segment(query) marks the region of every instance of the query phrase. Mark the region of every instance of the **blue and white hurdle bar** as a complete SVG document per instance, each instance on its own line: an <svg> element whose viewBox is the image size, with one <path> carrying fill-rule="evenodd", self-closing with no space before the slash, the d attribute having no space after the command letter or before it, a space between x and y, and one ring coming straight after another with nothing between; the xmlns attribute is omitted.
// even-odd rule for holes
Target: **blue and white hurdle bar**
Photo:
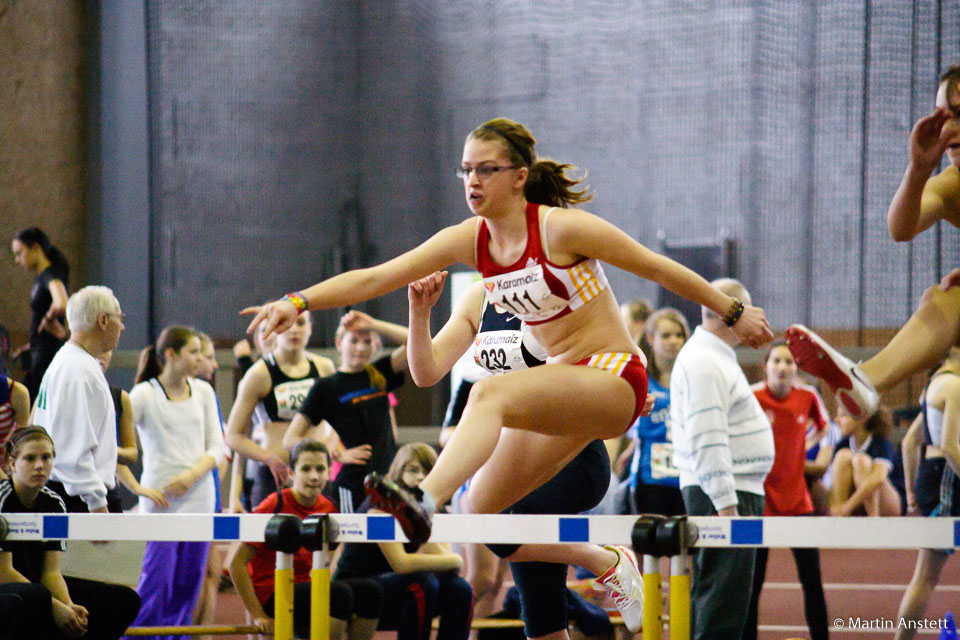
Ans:
<svg viewBox="0 0 960 640"><path fill-rule="evenodd" d="M778 548L807 547L849 549L948 549L960 547L960 518L785 517L743 518L690 517L686 520L698 530L698 538L690 548L721 548L754 547ZM65 540L118 541L169 541L262 542L270 514L221 515L205 514L30 514L4 513L8 541ZM632 533L639 516L478 515L440 515L434 516L431 542L457 543L546 544L579 543L632 545ZM366 514L329 514L332 540L338 543L407 541L399 525L391 516ZM671 586L676 577L687 597L677 602L671 597L671 640L689 639L689 576L684 555L671 558ZM650 556L643 556L645 601L654 607L644 617L644 639L660 639L661 629L659 563ZM320 552L314 552L315 570L327 567L326 552L318 565ZM290 572L288 560L278 553L278 567ZM292 638L292 597L290 611L285 614ZM328 621L324 621L322 633L312 637L325 639ZM675 628L674 619L688 622Z"/></svg>
<svg viewBox="0 0 960 640"><path fill-rule="evenodd" d="M881 517L793 517L733 518L692 516L687 519L699 529L699 538L693 547L756 547L779 548L802 547L869 549L960 548L960 518ZM208 514L35 514L3 513L9 529L7 539L14 541L40 540L217 541L263 542L269 514L218 515ZM568 543L631 544L631 532L637 516L475 515L439 514L434 517L431 541L453 543L548 544ZM333 524L333 540L339 543L360 542L407 541L401 529L391 516L363 514L329 514Z"/></svg>

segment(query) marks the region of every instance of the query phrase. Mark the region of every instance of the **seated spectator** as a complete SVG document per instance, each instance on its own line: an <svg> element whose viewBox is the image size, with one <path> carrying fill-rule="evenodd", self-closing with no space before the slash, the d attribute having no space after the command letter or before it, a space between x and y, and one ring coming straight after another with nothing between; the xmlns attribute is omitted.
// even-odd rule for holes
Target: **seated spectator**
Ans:
<svg viewBox="0 0 960 640"><path fill-rule="evenodd" d="M45 588L46 594L28 593L35 616L26 627L9 636L16 639L78 637L102 640L114 640L121 637L140 609L140 598L129 587L63 576L60 571L60 555L65 549L64 541L0 541L0 596L10 592L12 583L38 584ZM53 467L55 452L53 440L41 427L30 426L17 431L8 444L10 478L0 481L0 513L66 513L63 499L45 486ZM0 625L0 634L10 619L4 616Z"/></svg>
<svg viewBox="0 0 960 640"><path fill-rule="evenodd" d="M314 514L336 512L336 507L321 494L328 481L330 457L325 445L311 439L304 439L290 453L293 486L271 495L254 509L254 513L286 513L295 515L302 519ZM261 633L268 634L274 631L274 584L275 553L261 543L241 543L233 547L228 561L230 576L245 607ZM330 640L340 640L349 626L349 640L367 640L375 634L383 598L383 590L377 582L363 578L339 579L330 582ZM302 548L294 556L294 629L297 637L309 637L310 615L310 573L312 566L312 553Z"/></svg>
<svg viewBox="0 0 960 640"><path fill-rule="evenodd" d="M457 574L463 563L461 556L451 551L447 545L428 542L418 550L412 550L397 541L374 544L351 543L345 546L337 568L336 579L371 578L383 585L384 605L380 619L380 630L397 630L397 640L429 640L432 618L440 616L437 640L466 640L469 634L473 602L473 592L468 582ZM402 446L390 466L387 478L407 489L416 488L433 466L437 457L433 448L422 442ZM372 508L368 498L361 505L357 512L382 513Z"/></svg>
<svg viewBox="0 0 960 640"><path fill-rule="evenodd" d="M900 498L889 477L893 467L894 453L892 444L886 437L892 425L889 411L882 407L869 417L862 420L854 419L842 406L836 419L844 437L839 443L831 466L833 476L830 497L830 513L834 516L865 515L872 516L897 516L901 514Z"/></svg>

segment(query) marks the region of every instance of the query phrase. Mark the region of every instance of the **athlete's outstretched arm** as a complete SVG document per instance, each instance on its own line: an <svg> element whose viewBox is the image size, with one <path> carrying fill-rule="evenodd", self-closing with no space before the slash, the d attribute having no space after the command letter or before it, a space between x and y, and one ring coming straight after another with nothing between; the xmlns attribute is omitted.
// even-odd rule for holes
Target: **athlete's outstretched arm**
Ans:
<svg viewBox="0 0 960 640"><path fill-rule="evenodd" d="M352 305L382 295L457 262L474 267L476 220L468 219L461 223L441 230L421 245L399 256L377 266L349 271L333 277L299 292L305 298L308 309L325 309ZM296 306L288 300L282 299L260 306L247 307L240 314L255 314L248 328L248 333L253 331L261 322L265 322L264 337L283 331L291 325L298 314Z"/></svg>
<svg viewBox="0 0 960 640"><path fill-rule="evenodd" d="M730 310L733 300L693 271L671 259L649 250L614 225L592 214L577 209L558 209L551 215L546 231L551 252L596 258L657 283L669 290L716 312L722 317ZM740 318L733 327L734 332L749 346L757 347L774 338L762 308L746 305Z"/></svg>
<svg viewBox="0 0 960 640"><path fill-rule="evenodd" d="M945 125L952 116L951 110L941 106L929 115L917 121L912 130L909 140L910 161L888 209L888 230L895 241L908 241L944 217L946 212L944 197L959 186L956 169L951 167L935 178L930 178L939 163L953 134Z"/></svg>
<svg viewBox="0 0 960 640"><path fill-rule="evenodd" d="M482 301L482 281L471 284L457 302L449 319L435 337L431 339L430 326L431 310L441 293L446 277L446 272L438 272L409 284L408 291L410 331L407 348L407 354L411 376L416 384L421 387L433 385L446 375L471 343L478 329L480 309Z"/></svg>

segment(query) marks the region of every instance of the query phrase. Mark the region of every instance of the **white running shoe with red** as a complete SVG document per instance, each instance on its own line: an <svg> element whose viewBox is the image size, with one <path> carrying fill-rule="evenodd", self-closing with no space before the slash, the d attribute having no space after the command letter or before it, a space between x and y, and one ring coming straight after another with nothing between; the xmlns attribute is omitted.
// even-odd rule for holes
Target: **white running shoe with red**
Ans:
<svg viewBox="0 0 960 640"><path fill-rule="evenodd" d="M642 578L638 568L636 556L631 548L624 546L604 546L618 555L618 561L599 577L595 580L594 585L597 589L609 591L626 627L633 633L640 632L642 625L643 601Z"/></svg>
<svg viewBox="0 0 960 640"><path fill-rule="evenodd" d="M858 365L838 352L812 331L802 325L792 325L785 333L788 348L796 361L798 368L824 381L853 418L860 420L868 418L876 411L878 403L878 393Z"/></svg>

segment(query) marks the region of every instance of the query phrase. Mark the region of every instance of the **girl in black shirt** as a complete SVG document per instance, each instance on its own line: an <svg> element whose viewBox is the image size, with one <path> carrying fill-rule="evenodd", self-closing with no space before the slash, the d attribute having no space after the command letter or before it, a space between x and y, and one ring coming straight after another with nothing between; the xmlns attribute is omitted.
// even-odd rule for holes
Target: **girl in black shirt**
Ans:
<svg viewBox="0 0 960 640"><path fill-rule="evenodd" d="M47 236L41 229L34 227L21 230L13 239L11 246L16 262L25 269L36 274L30 296L31 318L29 343L14 351L15 356L28 349L27 375L25 381L31 398L36 398L43 375L67 335L62 322L66 309L69 266L63 253L52 244Z"/></svg>
<svg viewBox="0 0 960 640"><path fill-rule="evenodd" d="M64 541L43 541L0 541L0 588L32 583L42 585L46 590L43 606L35 607L33 619L23 629L9 630L18 640L36 637L51 638L84 638L88 640L115 640L121 637L140 609L140 597L129 587L63 576L60 571L60 555L65 549ZM17 431L8 443L10 479L0 481L0 513L67 513L61 497L45 486L51 472L55 455L53 440L43 428L30 426Z"/></svg>

